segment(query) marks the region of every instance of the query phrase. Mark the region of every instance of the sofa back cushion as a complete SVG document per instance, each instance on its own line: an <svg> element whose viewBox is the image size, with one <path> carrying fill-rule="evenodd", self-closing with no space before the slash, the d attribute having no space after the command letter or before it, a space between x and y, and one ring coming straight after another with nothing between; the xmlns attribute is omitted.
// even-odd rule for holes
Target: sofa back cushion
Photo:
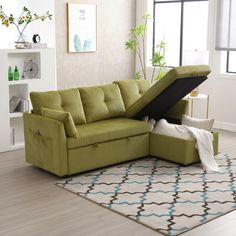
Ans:
<svg viewBox="0 0 236 236"><path fill-rule="evenodd" d="M82 104L80 95L78 89L70 89L66 90L55 91L43 92L31 92L30 95L31 100L33 108L34 114L42 115L41 112L42 107L46 108L60 111L69 112L71 115L75 124L82 124L86 123L85 116Z"/></svg>
<svg viewBox="0 0 236 236"><path fill-rule="evenodd" d="M150 82L146 80L122 80L120 81L115 81L114 83L118 85L121 92L122 97L124 102L125 108L127 109L145 93L151 86Z"/></svg>
<svg viewBox="0 0 236 236"><path fill-rule="evenodd" d="M125 116L125 109L123 101L120 92L119 88L117 84L110 84L112 85L97 86L93 87L79 88L80 93L87 122L91 122L106 119Z"/></svg>

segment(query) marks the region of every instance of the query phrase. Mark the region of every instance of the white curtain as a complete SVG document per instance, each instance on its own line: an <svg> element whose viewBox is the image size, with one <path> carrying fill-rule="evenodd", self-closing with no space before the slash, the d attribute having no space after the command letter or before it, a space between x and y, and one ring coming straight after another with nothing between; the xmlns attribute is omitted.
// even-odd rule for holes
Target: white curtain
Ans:
<svg viewBox="0 0 236 236"><path fill-rule="evenodd" d="M236 51L236 0L217 0L217 14L216 35L216 50L232 50Z"/></svg>

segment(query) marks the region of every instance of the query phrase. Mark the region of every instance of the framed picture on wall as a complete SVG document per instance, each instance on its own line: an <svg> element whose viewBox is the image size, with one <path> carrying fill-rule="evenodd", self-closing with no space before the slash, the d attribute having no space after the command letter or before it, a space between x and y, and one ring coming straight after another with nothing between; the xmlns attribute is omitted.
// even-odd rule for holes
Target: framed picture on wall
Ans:
<svg viewBox="0 0 236 236"><path fill-rule="evenodd" d="M96 4L80 4L68 3L68 51L71 52L95 52L97 48L97 15Z"/></svg>

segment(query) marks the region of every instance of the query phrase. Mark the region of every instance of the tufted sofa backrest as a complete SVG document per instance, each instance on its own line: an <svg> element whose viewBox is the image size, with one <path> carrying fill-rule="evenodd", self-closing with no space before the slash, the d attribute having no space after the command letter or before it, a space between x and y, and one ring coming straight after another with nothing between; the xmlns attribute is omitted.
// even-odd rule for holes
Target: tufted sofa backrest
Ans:
<svg viewBox="0 0 236 236"><path fill-rule="evenodd" d="M79 89L87 123L92 122L100 120L112 118L125 116L125 109L124 105L119 88L117 84L109 84L111 85L98 86L82 88L79 88Z"/></svg>
<svg viewBox="0 0 236 236"><path fill-rule="evenodd" d="M76 125L77 124L82 124L86 123L86 121L81 99L78 89L68 89L66 90L53 91L45 92L32 92L30 93L30 97L33 108L33 112L36 114L41 115L41 108L44 107L50 109L68 112L70 112L71 115Z"/></svg>
<svg viewBox="0 0 236 236"><path fill-rule="evenodd" d="M126 110L127 109L135 102L141 97L143 96L143 95L151 86L150 82L146 80L121 80L119 81L115 81L114 83L118 85L121 92L121 93Z"/></svg>
<svg viewBox="0 0 236 236"><path fill-rule="evenodd" d="M117 81L112 84L108 85L90 87L78 88L69 89L65 90L42 92L31 92L30 96L33 108L33 112L36 114L41 115L41 111L42 107L55 110L70 112L74 121L76 125L88 123L100 120L108 119L112 118L125 116L126 109L142 96L149 88L151 86L148 81L140 80L126 80L122 81Z"/></svg>

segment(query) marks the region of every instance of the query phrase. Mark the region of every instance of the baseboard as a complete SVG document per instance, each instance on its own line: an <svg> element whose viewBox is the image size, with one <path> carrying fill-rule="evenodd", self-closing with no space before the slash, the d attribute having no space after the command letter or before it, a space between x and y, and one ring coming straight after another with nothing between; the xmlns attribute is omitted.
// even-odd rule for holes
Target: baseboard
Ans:
<svg viewBox="0 0 236 236"><path fill-rule="evenodd" d="M236 132L236 124L234 123L223 122L219 121L215 121L214 124L214 128L219 129L225 130L229 131Z"/></svg>

